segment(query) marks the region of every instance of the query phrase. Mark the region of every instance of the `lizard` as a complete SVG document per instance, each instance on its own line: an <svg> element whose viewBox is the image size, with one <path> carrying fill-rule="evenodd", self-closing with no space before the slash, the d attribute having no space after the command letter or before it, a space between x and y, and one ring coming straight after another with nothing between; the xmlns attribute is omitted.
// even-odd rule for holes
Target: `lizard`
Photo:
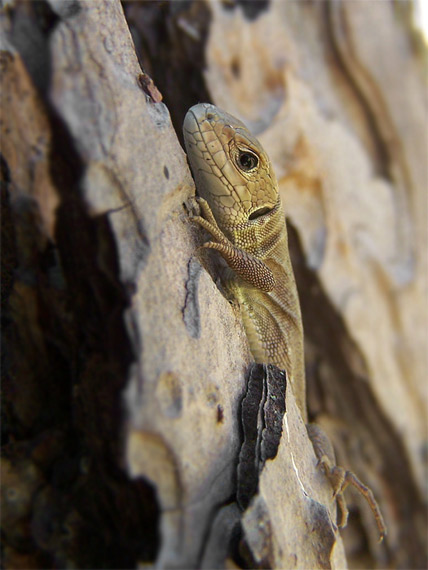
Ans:
<svg viewBox="0 0 428 570"><path fill-rule="evenodd" d="M336 465L334 450L327 436L319 426L308 422L304 360L304 334L298 293L289 253L285 214L280 196L278 184L271 162L260 143L240 120L211 104L201 103L189 108L183 123L184 142L197 189L196 202L199 206L199 212L190 214L191 219L208 232L213 237L201 247L216 250L227 264L221 280L226 291L235 301L239 307L250 349L256 363L272 364L285 371L310 438L318 461L333 489L333 496L337 501L340 515L338 524L340 528L347 524L348 512L343 493L348 484L354 485L370 505L378 527L381 541L387 533L382 515L371 490L362 483L354 473Z"/></svg>

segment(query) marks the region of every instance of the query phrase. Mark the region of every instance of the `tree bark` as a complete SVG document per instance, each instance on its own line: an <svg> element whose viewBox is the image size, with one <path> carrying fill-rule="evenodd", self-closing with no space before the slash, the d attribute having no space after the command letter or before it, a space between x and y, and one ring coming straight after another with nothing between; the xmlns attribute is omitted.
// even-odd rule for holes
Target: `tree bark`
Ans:
<svg viewBox="0 0 428 570"><path fill-rule="evenodd" d="M3 377L2 522L5 568L96 567L128 569L152 564L160 568L266 567L285 568L425 568L427 527L424 490L427 362L426 103L423 96L426 49L410 22L410 3L180 2L54 1L11 3L2 9L2 285ZM349 525L339 533L331 488L319 468L292 393L287 389L273 450L257 465L255 482L249 485L245 465L252 411L266 412L261 385L268 403L274 401L279 371L254 367L237 308L224 297L217 279L215 255L199 253L205 235L188 221L186 202L196 192L181 146L181 125L188 106L208 100L242 119L259 137L274 164L289 223L289 241L304 318L309 416L325 428L336 448L339 464L357 474L373 491L386 521L389 536L380 545L374 519L363 496L348 490ZM245 486L254 487L245 505L239 499Z"/></svg>

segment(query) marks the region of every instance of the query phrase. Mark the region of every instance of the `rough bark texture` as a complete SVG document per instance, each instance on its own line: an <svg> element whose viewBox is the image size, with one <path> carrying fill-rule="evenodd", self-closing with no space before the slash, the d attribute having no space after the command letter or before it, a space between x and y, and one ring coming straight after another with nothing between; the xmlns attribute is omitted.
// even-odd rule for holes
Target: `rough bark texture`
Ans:
<svg viewBox="0 0 428 570"><path fill-rule="evenodd" d="M426 514L427 242L426 107L423 45L411 26L409 3L222 1L166 2L70 1L10 2L1 14L2 340L2 527L4 568L133 568L153 564L160 568L274 567L279 568L426 568ZM319 469L292 393L286 389L286 407L274 407L279 372L254 368L236 308L224 298L216 278L215 255L203 256L197 251L205 236L187 220L185 202L195 191L181 144L181 123L189 105L208 100L241 118L258 135L274 164L290 225L289 238L304 319L309 415L331 435L340 465L352 470L374 491L388 526L388 538L380 545L372 514L361 495L346 490L350 512L348 527L338 532L330 487ZM268 439L270 423L275 424L273 441ZM255 482L246 478L250 462Z"/></svg>

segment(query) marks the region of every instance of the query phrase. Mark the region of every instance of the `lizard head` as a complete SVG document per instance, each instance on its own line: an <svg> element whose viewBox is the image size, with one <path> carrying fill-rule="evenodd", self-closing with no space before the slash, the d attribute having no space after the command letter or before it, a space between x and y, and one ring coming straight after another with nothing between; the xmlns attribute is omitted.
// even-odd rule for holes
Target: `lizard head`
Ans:
<svg viewBox="0 0 428 570"><path fill-rule="evenodd" d="M242 122L213 105L204 103L193 106L187 113L183 125L184 138L187 152L199 195L207 200L219 226L227 230L253 223L260 223L262 218L278 207L279 203L278 185L269 158L258 141L249 131Z"/></svg>

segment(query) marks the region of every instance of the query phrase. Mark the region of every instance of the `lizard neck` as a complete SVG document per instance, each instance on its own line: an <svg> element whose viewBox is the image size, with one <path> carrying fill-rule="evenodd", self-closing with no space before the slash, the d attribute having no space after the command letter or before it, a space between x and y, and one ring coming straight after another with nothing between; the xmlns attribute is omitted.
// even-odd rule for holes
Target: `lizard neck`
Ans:
<svg viewBox="0 0 428 570"><path fill-rule="evenodd" d="M234 245L240 249L244 249L253 255L264 261L269 259L278 260L282 259L284 250L288 252L288 244L285 220L285 216L280 199L269 215L259 219L251 220L232 227L225 227L224 230Z"/></svg>

